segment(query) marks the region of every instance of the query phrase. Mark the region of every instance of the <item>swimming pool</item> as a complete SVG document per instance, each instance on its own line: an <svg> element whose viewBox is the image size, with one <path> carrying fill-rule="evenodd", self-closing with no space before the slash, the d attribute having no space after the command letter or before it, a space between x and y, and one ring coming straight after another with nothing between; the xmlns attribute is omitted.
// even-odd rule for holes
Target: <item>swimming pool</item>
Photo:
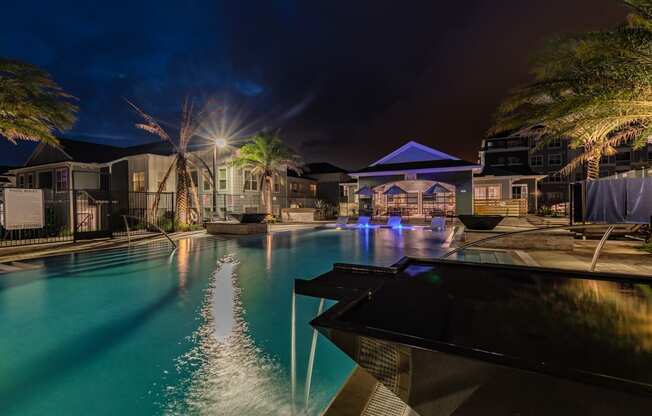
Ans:
<svg viewBox="0 0 652 416"><path fill-rule="evenodd" d="M173 256L167 243L155 243L123 249L60 256L33 262L42 268L0 275L0 415L29 415L58 414L75 415L218 414L223 415L290 414L290 325L292 282L295 277L310 277L329 270L334 262L346 262L389 265L406 254L425 257L442 253L429 231L378 229L344 230L331 229L288 232L223 240L210 236L180 240ZM317 414L326 406L352 370L354 363L321 336L318 342L309 405L306 414ZM304 387L311 335L308 321L316 315L318 300L300 297L297 301L297 380L296 409L304 410Z"/></svg>

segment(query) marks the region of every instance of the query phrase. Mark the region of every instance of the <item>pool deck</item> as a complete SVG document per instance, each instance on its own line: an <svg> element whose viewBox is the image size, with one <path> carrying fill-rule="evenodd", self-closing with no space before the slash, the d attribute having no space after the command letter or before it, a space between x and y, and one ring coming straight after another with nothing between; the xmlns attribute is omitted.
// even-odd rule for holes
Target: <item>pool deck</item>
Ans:
<svg viewBox="0 0 652 416"><path fill-rule="evenodd" d="M0 273L4 273L21 270L29 268L30 265L21 263L21 261L72 253L79 252L102 250L141 244L149 243L157 241L167 241L163 235L156 233L146 234L139 234L131 236L131 241L127 236L112 238L106 238L73 242L74 241L31 245L0 248ZM175 241L181 239L205 234L204 230L199 231L179 232L169 234L170 238Z"/></svg>
<svg viewBox="0 0 652 416"><path fill-rule="evenodd" d="M167 241L163 235L156 233L131 235L131 243L127 236L79 241L75 242L71 241L7 247L0 248L0 274L33 268L32 266L22 261L77 252L92 251L110 249L154 242ZM323 226L326 222L316 222L312 223L290 223L270 224L271 233L315 228ZM207 235L205 230L184 232L177 232L169 234L170 238L175 241L186 238Z"/></svg>

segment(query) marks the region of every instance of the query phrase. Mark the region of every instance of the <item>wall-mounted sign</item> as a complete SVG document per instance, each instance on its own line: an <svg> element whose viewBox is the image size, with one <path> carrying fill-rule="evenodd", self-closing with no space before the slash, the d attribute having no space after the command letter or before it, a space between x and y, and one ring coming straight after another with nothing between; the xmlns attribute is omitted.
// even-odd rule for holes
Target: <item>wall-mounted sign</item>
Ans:
<svg viewBox="0 0 652 416"><path fill-rule="evenodd" d="M39 189L4 188L4 225L7 230L44 228L44 223L43 191Z"/></svg>

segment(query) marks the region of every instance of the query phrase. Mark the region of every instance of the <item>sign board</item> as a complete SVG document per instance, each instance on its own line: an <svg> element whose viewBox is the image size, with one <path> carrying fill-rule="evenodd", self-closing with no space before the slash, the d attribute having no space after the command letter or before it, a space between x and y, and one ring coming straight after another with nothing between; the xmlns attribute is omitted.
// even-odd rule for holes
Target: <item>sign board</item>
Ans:
<svg viewBox="0 0 652 416"><path fill-rule="evenodd" d="M39 189L4 188L4 225L7 230L27 229L44 228L44 214L43 191Z"/></svg>

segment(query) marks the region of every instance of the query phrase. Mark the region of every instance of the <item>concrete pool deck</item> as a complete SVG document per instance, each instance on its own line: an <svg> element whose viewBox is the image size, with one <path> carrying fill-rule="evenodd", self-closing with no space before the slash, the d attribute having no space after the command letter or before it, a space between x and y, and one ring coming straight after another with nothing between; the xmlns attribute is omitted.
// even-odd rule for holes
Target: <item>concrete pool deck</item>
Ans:
<svg viewBox="0 0 652 416"><path fill-rule="evenodd" d="M27 265L20 265L21 261L72 253L79 252L102 250L128 246L130 241L127 236L112 238L106 238L80 241L76 242L71 241L0 248L0 273L5 273L25 269ZM156 233L149 233L147 234L138 234L131 236L131 240L131 245L135 245L149 243L156 241L167 241L163 235ZM170 238L174 241L185 238L200 235L206 232L200 229L200 231L178 232L169 234Z"/></svg>
<svg viewBox="0 0 652 416"><path fill-rule="evenodd" d="M0 248L0 274L15 271L28 269L32 266L22 261L77 252L108 249L128 246L129 242L127 236L110 239L102 239L74 242L52 243ZM535 266L580 270L588 270L597 242L596 240L574 240L570 250L552 250L545 247L536 248L526 247L511 250L485 247L488 251L501 252L510 251L519 263ZM637 249L642 243L634 241L608 241L603 250L595 271L612 272L652 276L652 254ZM269 225L269 232L274 233L318 228L334 222L320 221L307 223L278 223ZM526 219L514 219L508 218L504 225L501 224L499 231L505 232L528 228L536 228ZM166 240L161 234L143 234L131 236L131 245L143 244ZM173 233L169 236L174 240L205 235L206 230ZM482 244L474 249L480 253L484 252ZM223 235L217 238L238 238L238 236Z"/></svg>
<svg viewBox="0 0 652 416"><path fill-rule="evenodd" d="M23 261L78 252L92 251L124 247L130 244L128 236L122 236L113 238L105 238L75 242L71 241L4 247L0 248L0 274L32 268L28 264L20 263ZM270 233L316 228L325 224L325 222L315 222L313 223L269 224ZM135 234L131 236L131 245L143 244L160 241L167 241L163 235L156 233L148 233L146 234ZM190 237L195 237L207 234L205 230L184 232L177 232L169 234L170 238L174 241ZM224 238L237 237L224 235Z"/></svg>

